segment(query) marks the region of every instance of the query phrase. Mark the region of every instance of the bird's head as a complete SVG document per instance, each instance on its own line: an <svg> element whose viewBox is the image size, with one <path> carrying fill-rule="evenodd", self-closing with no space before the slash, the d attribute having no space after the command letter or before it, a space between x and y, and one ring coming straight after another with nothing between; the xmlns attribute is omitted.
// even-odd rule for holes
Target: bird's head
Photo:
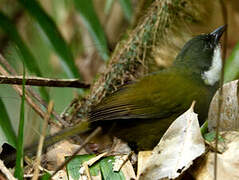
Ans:
<svg viewBox="0 0 239 180"><path fill-rule="evenodd" d="M205 34L199 35L193 38L186 43L178 55L174 63L176 65L177 65L192 69L192 71L200 75L204 82L208 85L212 86L217 82L218 82L220 78L220 74L222 66L221 55L221 49L219 41L223 33L226 29L226 25L225 25L218 28L212 32L208 34Z"/></svg>

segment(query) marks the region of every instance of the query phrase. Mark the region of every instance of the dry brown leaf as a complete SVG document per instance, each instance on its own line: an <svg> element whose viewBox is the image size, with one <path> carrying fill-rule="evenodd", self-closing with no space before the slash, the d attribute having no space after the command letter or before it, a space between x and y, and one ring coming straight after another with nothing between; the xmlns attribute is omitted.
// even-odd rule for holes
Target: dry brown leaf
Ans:
<svg viewBox="0 0 239 180"><path fill-rule="evenodd" d="M57 172L52 178L54 180L68 180L67 173L63 170L61 170Z"/></svg>
<svg viewBox="0 0 239 180"><path fill-rule="evenodd" d="M120 171L122 167L129 159L129 155L130 154L126 155L115 156L115 162L113 164L113 171L116 172Z"/></svg>
<svg viewBox="0 0 239 180"><path fill-rule="evenodd" d="M220 113L221 114L221 118L220 129L223 130L238 130L239 128L239 111L238 92L238 79L234 81L230 82L223 85L223 96L222 109ZM210 131L215 129L217 120L218 112L218 99L219 95L218 91L217 91L211 102L209 110L208 121L208 127Z"/></svg>
<svg viewBox="0 0 239 180"><path fill-rule="evenodd" d="M171 179L176 178L184 172L191 165L193 160L200 156L205 150L204 140L201 135L200 129L197 116L193 111L193 104L191 108L175 120L168 129L162 138L159 143L154 149L151 155L147 161L143 171L139 177L140 180L156 180L168 178Z"/></svg>
<svg viewBox="0 0 239 180"><path fill-rule="evenodd" d="M136 179L135 171L134 170L132 165L130 161L129 160L127 161L126 162L121 169L122 173L123 173L126 180L129 180Z"/></svg>
<svg viewBox="0 0 239 180"><path fill-rule="evenodd" d="M219 144L222 143L226 144L227 148L226 149L222 154L218 154L217 157L218 157L217 162L218 163L217 170L217 179L220 180L238 180L239 178L239 132L233 131L228 131L226 132L221 132L220 135L224 140L225 141L221 142L219 140ZM205 161L202 162L198 169L194 171L194 175L196 179L197 180L214 180L214 152L209 152L206 156Z"/></svg>
<svg viewBox="0 0 239 180"><path fill-rule="evenodd" d="M138 154L138 159L137 172L137 176L139 176L142 172L144 168L145 164L145 163L151 155L152 153L152 151L140 151Z"/></svg>
<svg viewBox="0 0 239 180"><path fill-rule="evenodd" d="M102 153L98 155L97 156L92 158L86 162L88 166L91 166L95 163L100 159L103 157L107 157L105 156L109 153L107 152L103 152L105 153Z"/></svg>
<svg viewBox="0 0 239 180"><path fill-rule="evenodd" d="M54 145L54 147L49 150L46 155L46 158L48 162L48 169L51 170L55 170L55 168L59 166L65 161L65 157L67 156L71 156L75 151L76 150L81 146L74 144L73 144L68 141L64 140ZM79 154L87 154L87 153L83 148Z"/></svg>

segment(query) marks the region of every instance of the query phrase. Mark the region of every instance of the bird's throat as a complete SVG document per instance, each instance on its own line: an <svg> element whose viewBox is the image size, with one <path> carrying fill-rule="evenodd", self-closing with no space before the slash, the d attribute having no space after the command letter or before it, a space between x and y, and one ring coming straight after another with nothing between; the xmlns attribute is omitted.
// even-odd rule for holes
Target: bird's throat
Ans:
<svg viewBox="0 0 239 180"><path fill-rule="evenodd" d="M215 46L213 57L212 63L209 69L209 70L206 71L202 73L202 79L204 80L205 84L212 86L220 80L220 75L222 67L221 49L220 45L219 44L216 48Z"/></svg>

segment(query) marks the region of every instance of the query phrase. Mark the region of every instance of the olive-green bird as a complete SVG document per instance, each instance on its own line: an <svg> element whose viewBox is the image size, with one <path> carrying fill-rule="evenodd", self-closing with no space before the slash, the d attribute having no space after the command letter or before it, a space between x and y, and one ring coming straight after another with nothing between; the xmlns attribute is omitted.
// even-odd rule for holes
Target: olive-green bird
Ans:
<svg viewBox="0 0 239 180"><path fill-rule="evenodd" d="M198 114L201 124L207 116L210 102L214 94L218 87L222 65L221 58L221 50L219 40L227 26L221 26L209 34L205 34L194 37L186 43L176 58L172 66L169 68L147 76L137 81L124 86L112 94L106 97L98 104L94 106L88 116L89 120L57 134L47 138L44 144L45 147L50 145L64 138L76 135L80 130L81 134L88 127L93 128L99 125L103 128L104 132L122 139L127 142L135 150L151 150L158 142L163 134L174 120L188 109L193 101L196 100L195 110ZM36 144L25 149L25 153L32 156L36 151Z"/></svg>
<svg viewBox="0 0 239 180"><path fill-rule="evenodd" d="M221 58L221 50L219 40L227 26L222 26L211 33L197 36L188 41L184 46L176 58L172 66L169 68L147 76L133 83L124 86L112 94L106 97L98 104L92 107L92 110L89 114L89 120L92 126L100 125L104 131L125 141L135 150L148 150L153 148L159 141L164 132L175 119L189 108L194 99L196 101L195 110L198 114L200 123L204 121L207 115L211 99L218 87L222 65Z"/></svg>
<svg viewBox="0 0 239 180"><path fill-rule="evenodd" d="M195 110L199 116L200 124L204 121L207 116L210 102L214 94L218 87L222 65L221 58L221 50L219 40L227 26L221 26L209 34L205 34L194 37L186 43L176 58L172 66L169 68L147 76L135 82L125 85L117 91L106 97L98 104L94 106L88 116L88 122L83 122L76 126L58 133L46 139L44 145L46 147L62 139L84 132L85 129L93 129L98 126L102 127L104 132L122 139L127 142L135 150L151 150L158 142L163 134L174 120L188 109L193 101L196 100ZM35 153L37 145L33 145L25 149L25 153L31 155Z"/></svg>

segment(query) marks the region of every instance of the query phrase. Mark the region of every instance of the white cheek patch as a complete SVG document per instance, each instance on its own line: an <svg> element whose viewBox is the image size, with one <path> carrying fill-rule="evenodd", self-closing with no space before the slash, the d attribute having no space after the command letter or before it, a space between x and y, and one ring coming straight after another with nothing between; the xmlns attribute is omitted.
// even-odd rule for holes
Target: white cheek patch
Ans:
<svg viewBox="0 0 239 180"><path fill-rule="evenodd" d="M213 86L216 82L220 80L220 75L222 66L221 51L220 45L219 45L215 47L213 57L212 64L208 71L206 71L202 74L202 78L207 85L209 85Z"/></svg>

